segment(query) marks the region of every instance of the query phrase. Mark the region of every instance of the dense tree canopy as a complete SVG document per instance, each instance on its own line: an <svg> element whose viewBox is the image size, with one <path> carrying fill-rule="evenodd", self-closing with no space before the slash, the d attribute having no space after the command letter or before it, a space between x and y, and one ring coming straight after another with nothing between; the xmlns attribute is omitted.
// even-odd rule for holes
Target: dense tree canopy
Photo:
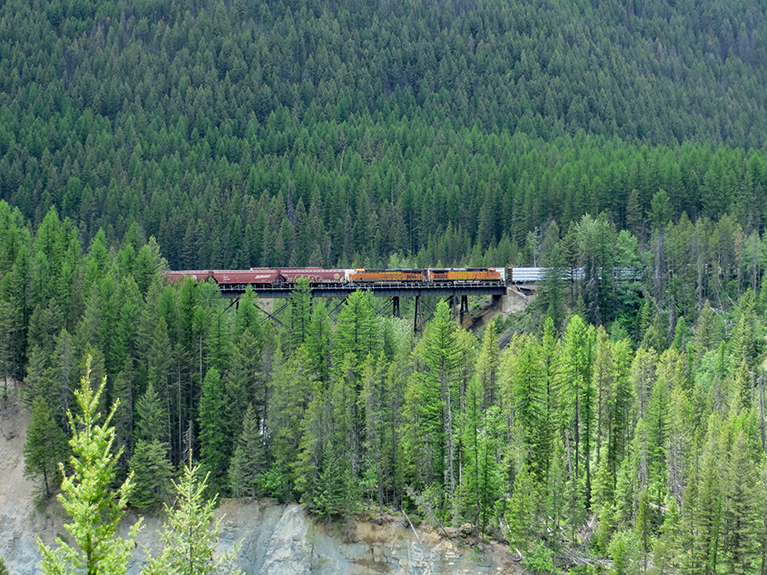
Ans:
<svg viewBox="0 0 767 575"><path fill-rule="evenodd" d="M565 567L572 558L610 557L617 573L652 567L666 573L751 573L763 570L767 425L764 372L767 247L767 8L753 1L621 2L617 0L554 1L324 2L9 0L0 5L0 376L19 378L33 420L25 450L28 474L40 479L43 494L56 489L55 463L69 455L60 438L73 432L68 418L87 355L94 381L106 379L98 409L114 404L115 485L133 471L132 505L143 509L168 501L173 473L195 459L209 475L206 484L223 494L302 502L318 516L347 516L360 508L401 510L445 526L466 523L521 550L526 564ZM274 323L251 291L231 307L212 283L163 285L164 270L299 265L388 266L484 265L549 267L534 304L475 335L456 326L445 302L425 301L430 317L422 335L413 334L410 321L381 316L371 293L356 293L340 306L316 301L304 285Z"/></svg>
<svg viewBox="0 0 767 575"><path fill-rule="evenodd" d="M767 82L767 10L753 2L622 3L615 0L582 2L397 2L384 6L353 0L338 3L102 2L11 0L0 7L0 198L19 208L23 217L39 227L51 206L72 220L85 245L103 227L107 246L118 243L135 222L146 237L154 235L173 268L381 264L397 251L426 265L478 262L537 264L544 231L554 219L563 233L583 216L607 210L614 224L642 238L684 212L695 222L701 215L717 221L726 212L748 231L765 227L767 160L761 148L767 137L767 100L761 87ZM124 262L147 265L135 244ZM68 251L44 254L54 266Z"/></svg>

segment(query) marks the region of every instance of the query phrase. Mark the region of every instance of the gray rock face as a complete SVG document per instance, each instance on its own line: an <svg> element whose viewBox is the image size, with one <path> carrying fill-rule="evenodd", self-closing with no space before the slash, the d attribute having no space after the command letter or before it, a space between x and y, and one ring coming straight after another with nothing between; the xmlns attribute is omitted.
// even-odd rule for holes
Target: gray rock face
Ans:
<svg viewBox="0 0 767 575"><path fill-rule="evenodd" d="M224 516L220 545L222 549L230 549L239 542L238 565L247 575L369 575L385 573L395 575L466 575L515 572L517 566L506 549L498 545L485 545L481 550L462 541L459 537L449 539L438 536L430 528L418 529L419 538L395 517L389 517L381 526L367 521L344 524L318 524L307 517L299 505L263 505L258 503L228 500L216 514ZM0 547L12 574L17 575L36 575L40 573L38 552L34 535L38 533L45 541L52 541L56 533L62 533L60 522L36 518L13 517L13 509L5 509L0 514L0 537L5 544ZM156 531L161 525L159 518L145 518L145 525L128 575L138 575L147 554L158 548L160 542ZM125 520L124 534L137 517L129 516Z"/></svg>
<svg viewBox="0 0 767 575"><path fill-rule="evenodd" d="M439 536L430 528L418 529L418 537L398 517L386 516L380 525L367 521L353 521L347 524L324 524L311 521L299 505L265 506L256 503L227 501L223 505L225 532L222 537L222 545L229 547L236 541L241 541L238 565L249 575L301 575L313 573L324 575L350 574L363 575L383 573L407 575L442 575L508 573L515 571L517 566L506 548L499 545L483 545L481 549L471 546L459 537L449 539Z"/></svg>

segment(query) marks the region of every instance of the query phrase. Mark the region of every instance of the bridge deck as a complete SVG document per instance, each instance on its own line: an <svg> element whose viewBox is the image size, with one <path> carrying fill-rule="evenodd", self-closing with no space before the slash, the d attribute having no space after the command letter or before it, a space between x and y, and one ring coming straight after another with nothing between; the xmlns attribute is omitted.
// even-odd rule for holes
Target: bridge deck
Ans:
<svg viewBox="0 0 767 575"><path fill-rule="evenodd" d="M330 298L335 297L346 297L358 290L370 290L375 297L402 297L484 295L506 295L506 285L496 282L490 282L471 284L452 284L446 282L442 284L426 284L387 283L345 284L316 286L311 288L312 297ZM293 288L290 284L277 287L252 287L254 294L260 298L289 298L293 292ZM225 297L235 298L243 295L246 289L246 284L220 285L221 294Z"/></svg>

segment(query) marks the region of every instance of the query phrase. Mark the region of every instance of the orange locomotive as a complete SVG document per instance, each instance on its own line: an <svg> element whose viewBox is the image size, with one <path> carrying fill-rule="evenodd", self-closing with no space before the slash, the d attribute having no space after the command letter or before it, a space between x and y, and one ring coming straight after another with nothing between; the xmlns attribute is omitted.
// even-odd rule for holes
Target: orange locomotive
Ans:
<svg viewBox="0 0 767 575"><path fill-rule="evenodd" d="M349 272L349 281L354 282L396 283L411 282L424 282L424 270L420 269L356 269Z"/></svg>
<svg viewBox="0 0 767 575"><path fill-rule="evenodd" d="M427 270L428 274L428 281L433 282L450 282L457 284L475 283L492 281L499 282L503 281L503 274L495 268L431 268Z"/></svg>

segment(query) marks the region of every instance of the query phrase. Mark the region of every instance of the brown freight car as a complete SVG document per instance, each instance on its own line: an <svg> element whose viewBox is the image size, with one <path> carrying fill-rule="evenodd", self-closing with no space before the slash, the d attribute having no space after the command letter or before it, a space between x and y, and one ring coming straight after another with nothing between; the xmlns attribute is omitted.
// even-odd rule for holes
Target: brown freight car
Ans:
<svg viewBox="0 0 767 575"><path fill-rule="evenodd" d="M279 284L280 279L279 274L279 270L272 268L260 268L262 269L240 270L226 270L214 271L213 276L219 285L242 285L271 286Z"/></svg>

